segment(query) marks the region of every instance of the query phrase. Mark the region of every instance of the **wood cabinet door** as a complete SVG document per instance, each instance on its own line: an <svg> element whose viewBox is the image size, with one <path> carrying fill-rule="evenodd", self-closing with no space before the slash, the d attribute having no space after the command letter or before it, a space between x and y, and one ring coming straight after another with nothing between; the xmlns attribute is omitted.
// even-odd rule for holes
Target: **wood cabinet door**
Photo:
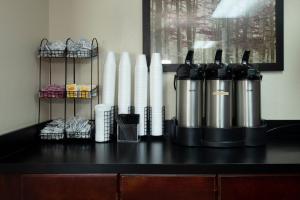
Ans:
<svg viewBox="0 0 300 200"><path fill-rule="evenodd" d="M137 175L128 175L124 176L121 176L120 189L120 194L121 200L215 200L216 186L215 179L216 181L215 175L209 176L179 176L171 175L173 176L163 175L147 175L143 176Z"/></svg>
<svg viewBox="0 0 300 200"><path fill-rule="evenodd" d="M19 200L20 198L20 176L18 175L0 174L0 199L3 200Z"/></svg>
<svg viewBox="0 0 300 200"><path fill-rule="evenodd" d="M286 176L274 175L275 176L268 175L261 175L257 176L253 175L249 176L219 176L219 199L222 200L287 200L300 199L300 176L298 175L293 176L293 175Z"/></svg>
<svg viewBox="0 0 300 200"><path fill-rule="evenodd" d="M23 175L21 179L21 193L23 200L117 200L117 175L86 175Z"/></svg>

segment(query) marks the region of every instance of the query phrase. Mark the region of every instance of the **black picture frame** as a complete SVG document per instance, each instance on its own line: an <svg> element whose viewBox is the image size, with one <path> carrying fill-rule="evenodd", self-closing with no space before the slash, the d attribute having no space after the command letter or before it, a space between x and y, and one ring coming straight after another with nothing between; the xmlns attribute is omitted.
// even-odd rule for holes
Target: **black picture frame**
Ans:
<svg viewBox="0 0 300 200"><path fill-rule="evenodd" d="M276 5L275 9L276 15L276 63L255 63L253 64L257 65L260 71L283 71L284 69L284 1L282 0L276 0ZM147 58L148 63L150 61L151 51L151 39L150 32L151 34L150 19L150 6L151 0L143 0L143 4L142 2L143 8L143 51ZM179 65L180 64L164 64L163 67L164 72L176 72L176 70Z"/></svg>

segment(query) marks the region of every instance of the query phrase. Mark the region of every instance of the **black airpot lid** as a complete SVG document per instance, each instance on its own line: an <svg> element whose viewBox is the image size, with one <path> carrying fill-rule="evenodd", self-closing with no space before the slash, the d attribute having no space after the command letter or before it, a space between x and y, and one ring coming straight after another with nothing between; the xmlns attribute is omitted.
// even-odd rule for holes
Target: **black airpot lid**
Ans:
<svg viewBox="0 0 300 200"><path fill-rule="evenodd" d="M186 57L185 64L182 64L177 68L176 75L177 80L203 80L202 66L200 65L193 64L193 58L194 52L193 50L189 50Z"/></svg>
<svg viewBox="0 0 300 200"><path fill-rule="evenodd" d="M218 50L217 50L214 63L208 64L205 71L205 76L207 80L213 80L217 79L222 80L228 80L232 79L232 72L231 68L226 65L222 63L222 50L220 49Z"/></svg>
<svg viewBox="0 0 300 200"><path fill-rule="evenodd" d="M250 51L245 51L243 55L242 62L242 63L237 65L233 67L233 70L235 75L235 79L238 80L260 80L262 79L262 75L261 75L259 70L255 67L253 65L249 64Z"/></svg>

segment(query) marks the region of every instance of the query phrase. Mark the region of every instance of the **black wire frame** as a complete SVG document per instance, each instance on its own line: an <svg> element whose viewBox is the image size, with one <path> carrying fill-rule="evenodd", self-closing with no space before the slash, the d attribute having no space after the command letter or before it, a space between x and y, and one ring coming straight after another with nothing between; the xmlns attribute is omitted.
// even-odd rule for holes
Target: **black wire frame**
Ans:
<svg viewBox="0 0 300 200"><path fill-rule="evenodd" d="M252 65L258 66L259 70L262 71L283 71L284 69L284 1L282 0L276 0L275 12L276 18L276 25L275 23L276 29L276 63L255 63ZM146 56L148 63L148 67L150 63L151 53L151 21L150 10L151 0L143 0L143 51ZM166 72L176 72L176 70L180 64L163 64L163 71Z"/></svg>
<svg viewBox="0 0 300 200"><path fill-rule="evenodd" d="M80 54L78 57L74 52L68 51L67 47L63 50L55 51L49 50L51 51L43 51L41 48L43 45L47 45L49 41L45 38L43 38L40 43L40 47L38 52L39 58L39 92L43 88L41 87L42 83L42 68L43 62L46 58L49 62L49 84L53 83L52 82L52 61L57 58L60 59L64 59L64 65L65 71L64 69L65 92L66 90L66 86L68 82L67 78L68 70L68 61L71 60L73 65L72 64L73 70L73 84L76 80L76 59L90 59L90 85L92 89L93 82L93 70L94 66L93 62L93 58L97 58L96 62L97 76L96 75L97 81L97 88L96 86L97 93L97 99L98 105L100 101L99 88L99 84L100 79L99 74L100 70L99 67L100 63L99 59L99 45L97 39L93 38L91 42L93 47L96 46L90 50L88 54ZM93 91L91 90L90 106L90 123L94 126L94 118L95 113L93 111L93 97L92 95ZM64 121L66 125L67 111L67 93L65 93L64 100ZM43 98L38 98L38 123L41 123L41 99ZM49 98L49 102L50 104L49 108L50 112L50 120L52 120L52 98ZM74 117L76 114L76 100L74 97L73 102L74 110ZM69 37L66 41L66 46L68 46L68 42L73 41ZM89 131L90 137L86 139L92 140L93 135L90 135L91 131ZM64 138L67 138L66 131L64 131Z"/></svg>

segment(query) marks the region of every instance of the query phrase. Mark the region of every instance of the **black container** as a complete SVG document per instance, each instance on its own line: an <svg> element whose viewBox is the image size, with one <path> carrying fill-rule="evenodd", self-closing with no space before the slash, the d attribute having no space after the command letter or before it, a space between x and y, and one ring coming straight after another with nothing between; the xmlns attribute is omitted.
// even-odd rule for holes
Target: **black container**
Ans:
<svg viewBox="0 0 300 200"><path fill-rule="evenodd" d="M117 118L117 141L120 142L138 142L139 140L138 132L137 131L139 123L139 115L135 114L119 114Z"/></svg>

